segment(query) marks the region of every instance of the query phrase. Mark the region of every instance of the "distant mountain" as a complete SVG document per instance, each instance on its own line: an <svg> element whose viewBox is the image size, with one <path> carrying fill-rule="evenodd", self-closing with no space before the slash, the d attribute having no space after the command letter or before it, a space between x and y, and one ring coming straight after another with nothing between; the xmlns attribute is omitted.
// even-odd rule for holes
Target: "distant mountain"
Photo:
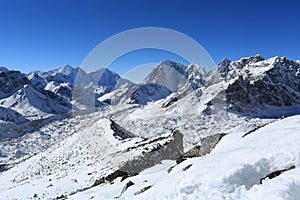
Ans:
<svg viewBox="0 0 300 200"><path fill-rule="evenodd" d="M166 98L168 96L172 93L175 93L180 98L188 93L197 89L205 85L205 77L206 73L204 69L195 64L192 64L187 67L179 63L174 62L169 60L166 60L157 65L149 75L145 79L142 84L129 84L121 89L112 92L111 94L103 96L100 100L110 102L114 105L127 103L132 104L136 104L145 105L149 102L151 102Z"/></svg>
<svg viewBox="0 0 300 200"><path fill-rule="evenodd" d="M191 92L204 99L207 114L217 107L244 114L269 115L279 116L288 114L295 111L295 106L300 106L299 81L300 72L299 61L288 60L284 57L277 57L266 60L259 55L253 57L243 58L237 61L231 61L225 58L213 69L207 73L204 69L196 64L191 64L187 66L168 60L159 63L141 84L134 84L106 68L103 68L88 74L78 67L67 66L46 72L35 71L27 75L17 71L0 68L0 105L14 110L32 119L49 115L70 112L72 108L82 108L102 106L109 104L115 105L128 104L146 105L150 102L165 99L163 107L167 107L190 94Z"/></svg>
<svg viewBox="0 0 300 200"><path fill-rule="evenodd" d="M162 85L151 83L147 83L149 84L142 84L136 85L130 88L126 93L127 93L127 98L130 100L126 103L135 104L145 105L149 102L151 102L159 100L165 98L171 94L173 92L166 87Z"/></svg>
<svg viewBox="0 0 300 200"><path fill-rule="evenodd" d="M284 57L276 57L266 60L259 55L253 57L243 58L237 61L232 62L226 59L219 63L217 67L210 72L207 76L207 82L208 86L223 83L223 88L219 92L226 101L226 105L229 110L244 113L251 113L261 115L287 115L291 112L297 112L297 109L293 106L300 106L300 65L298 61L294 61L288 60ZM219 96L215 98L221 98Z"/></svg>
<svg viewBox="0 0 300 200"><path fill-rule="evenodd" d="M94 106L105 105L97 100L97 99L105 94L113 91L120 82L127 82L117 74L105 68L99 70L88 74L78 67L74 68L68 65L67 66L45 72L36 71L32 72L27 75L17 71L9 70L3 67L0 68L0 105L20 112L29 119L36 119L45 117L49 115L70 112L72 108L72 103L77 102L75 107L81 103L85 104L83 98L92 98L88 95L92 95ZM72 93L75 86L78 93L79 90L79 94L76 98L76 93Z"/></svg>
<svg viewBox="0 0 300 200"><path fill-rule="evenodd" d="M144 83L153 83L161 85L166 87L173 92L177 92L178 90L186 84L190 84L191 88L196 89L204 85L206 72L205 72L204 68L199 67L197 64L192 64L187 67L179 63L174 62L169 60L161 62L158 66L156 66L150 74L145 78Z"/></svg>
<svg viewBox="0 0 300 200"><path fill-rule="evenodd" d="M19 89L20 88L29 83L29 81L25 74L21 74L23 73L17 71L9 70L3 67L1 67L0 70L0 99L5 98L9 96Z"/></svg>

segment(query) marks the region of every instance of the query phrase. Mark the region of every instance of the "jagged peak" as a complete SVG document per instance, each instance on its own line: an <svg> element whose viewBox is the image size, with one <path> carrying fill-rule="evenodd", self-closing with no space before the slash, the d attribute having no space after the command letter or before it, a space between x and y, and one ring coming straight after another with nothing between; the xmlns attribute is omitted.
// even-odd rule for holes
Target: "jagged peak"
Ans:
<svg viewBox="0 0 300 200"><path fill-rule="evenodd" d="M101 68L96 71L89 73L90 75L94 74L94 75L98 76L99 79L106 77L106 78L110 76L113 77L117 78L115 79L119 79L121 78L120 75L113 71L107 68Z"/></svg>
<svg viewBox="0 0 300 200"><path fill-rule="evenodd" d="M218 64L217 66L228 66L231 62L232 61L227 58L223 58Z"/></svg>
<svg viewBox="0 0 300 200"><path fill-rule="evenodd" d="M115 72L113 71L108 68L101 68L93 72L90 73L94 73L105 74L110 74L116 76L120 76Z"/></svg>
<svg viewBox="0 0 300 200"><path fill-rule="evenodd" d="M0 67L0 72L6 72L10 70L3 66Z"/></svg>
<svg viewBox="0 0 300 200"><path fill-rule="evenodd" d="M19 74L24 76L26 75L22 72L18 70L12 70L5 67L0 67L0 74L2 72L8 74Z"/></svg>
<svg viewBox="0 0 300 200"><path fill-rule="evenodd" d="M218 71L222 73L228 71L229 66L230 66L231 61L227 58L222 59L218 64L217 67Z"/></svg>
<svg viewBox="0 0 300 200"><path fill-rule="evenodd" d="M197 69L198 70L204 71L202 72L206 73L205 68L201 66L199 66L199 65L195 63L191 63L187 68L187 71L193 70Z"/></svg>
<svg viewBox="0 0 300 200"><path fill-rule="evenodd" d="M180 73L184 73L184 72L187 68L186 66L181 63L169 60L165 60L158 64L156 68L165 67L165 66L170 67L176 70Z"/></svg>
<svg viewBox="0 0 300 200"><path fill-rule="evenodd" d="M259 54L256 54L258 55L248 57L244 57L234 62L243 63L245 65L247 64L254 63L265 60L266 59Z"/></svg>
<svg viewBox="0 0 300 200"><path fill-rule="evenodd" d="M31 71L33 72L29 72L27 75L27 78L31 80L31 79L38 78L45 78L42 76L43 72L39 71Z"/></svg>
<svg viewBox="0 0 300 200"><path fill-rule="evenodd" d="M204 78L207 74L207 73L204 67L201 67L194 63L190 64L186 70L187 75L187 79L192 80L193 80L194 83L197 84L199 83L204 84L205 78Z"/></svg>
<svg viewBox="0 0 300 200"><path fill-rule="evenodd" d="M255 58L263 60L265 60L265 59L261 54L257 54L253 57Z"/></svg>
<svg viewBox="0 0 300 200"><path fill-rule="evenodd" d="M73 72L77 72L76 73L80 70L82 70L81 68L77 66L75 67L72 66L68 64L63 67L59 67L52 69L47 72L43 72L43 74L49 74L54 75L60 73L65 75L69 75L73 73ZM40 72L38 71L34 71L38 73Z"/></svg>
<svg viewBox="0 0 300 200"><path fill-rule="evenodd" d="M66 65L62 68L61 72L66 75L72 74L75 70L77 72L79 67L73 67L70 65Z"/></svg>
<svg viewBox="0 0 300 200"><path fill-rule="evenodd" d="M168 59L166 60L165 60L159 63L159 65L165 65L170 66L178 64L180 64L176 62Z"/></svg>

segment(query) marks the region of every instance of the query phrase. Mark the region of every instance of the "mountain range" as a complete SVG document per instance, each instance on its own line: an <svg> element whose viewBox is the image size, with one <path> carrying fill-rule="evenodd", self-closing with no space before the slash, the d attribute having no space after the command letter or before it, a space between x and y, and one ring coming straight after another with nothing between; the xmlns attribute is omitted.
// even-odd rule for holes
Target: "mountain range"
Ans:
<svg viewBox="0 0 300 200"><path fill-rule="evenodd" d="M66 66L46 72L35 71L27 74L1 67L0 72L0 184L0 199L86 199L90 198L101 199L257 199L297 199L300 195L299 163L300 157L300 125L300 61L279 57L265 59L259 55L232 61L224 59L208 72L202 67L194 63L187 66L168 60L159 63L145 79L137 85L105 67L89 74L79 67Z"/></svg>

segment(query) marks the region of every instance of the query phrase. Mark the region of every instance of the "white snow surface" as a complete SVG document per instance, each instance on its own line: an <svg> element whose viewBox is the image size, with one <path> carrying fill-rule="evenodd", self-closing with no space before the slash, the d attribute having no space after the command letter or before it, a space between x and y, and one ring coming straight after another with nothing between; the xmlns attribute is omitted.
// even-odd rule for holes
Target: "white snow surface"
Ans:
<svg viewBox="0 0 300 200"><path fill-rule="evenodd" d="M109 124L109 120L101 119L91 123L88 127L55 145L47 150L32 157L13 168L0 174L0 199L31 199L35 196L42 199L52 199L65 194L70 199L112 199L116 197L123 199L295 199L299 199L300 191L300 134L300 116L298 115L273 122L243 137L244 132L237 131L227 135L222 139L211 153L203 157L191 158L177 165L175 161L167 160L153 167L147 169L135 176L129 177L122 181L119 177L111 183L106 183L81 191L92 184L98 178L114 169L115 164L122 161L125 155L117 153L113 156L104 152L118 151L133 145L138 139L119 144L113 136ZM274 171L286 169L292 166L296 168L285 172L275 178L263 181L260 185L260 179ZM121 194L122 189L131 180L134 184ZM148 186L152 187L139 194L142 189ZM172 171L168 171L173 166Z"/></svg>
<svg viewBox="0 0 300 200"><path fill-rule="evenodd" d="M254 132L244 137L242 133L235 133L225 136L216 147L211 154L200 158L193 158L183 162L175 166L170 173L166 172L168 168L176 164L171 161L166 161L159 165L153 167L144 171L137 176L129 178L135 184L121 195L122 199L295 199L299 199L300 195L300 154L300 116L294 116L273 123L261 128ZM86 199L90 198L99 199L111 199L121 193L122 187L126 184L116 180L115 184L99 186L91 190L75 194L71 199ZM296 168L286 172L272 179L266 180L261 184L259 184L260 179L266 175L274 171L288 168L295 164ZM153 186L143 193L138 195L133 194L147 186ZM190 168L185 171L183 169L191 164Z"/></svg>

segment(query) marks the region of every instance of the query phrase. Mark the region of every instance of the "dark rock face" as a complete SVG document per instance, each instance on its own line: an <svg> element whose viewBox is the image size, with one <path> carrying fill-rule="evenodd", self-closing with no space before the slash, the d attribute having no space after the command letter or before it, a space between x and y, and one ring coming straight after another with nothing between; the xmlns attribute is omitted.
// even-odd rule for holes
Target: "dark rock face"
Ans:
<svg viewBox="0 0 300 200"><path fill-rule="evenodd" d="M135 193L134 194L134 195L138 195L144 192L152 187L152 185L150 185L145 187L139 191Z"/></svg>
<svg viewBox="0 0 300 200"><path fill-rule="evenodd" d="M131 185L132 187L134 184L132 181L128 181L123 188L121 192L121 193L120 197Z"/></svg>
<svg viewBox="0 0 300 200"><path fill-rule="evenodd" d="M5 171L9 169L9 167L5 164L0 164L0 173Z"/></svg>
<svg viewBox="0 0 300 200"><path fill-rule="evenodd" d="M187 158L198 157L200 152L201 146L197 145L198 146L195 146L187 152L183 154L183 156L182 160L185 160Z"/></svg>
<svg viewBox="0 0 300 200"><path fill-rule="evenodd" d="M63 195L61 195L57 197L56 196L55 200L64 200L68 199L67 196ZM38 198L38 197L35 193L34 198Z"/></svg>
<svg viewBox="0 0 300 200"><path fill-rule="evenodd" d="M201 146L199 152L199 156L203 156L210 153L213 149L220 141L226 134L222 133L217 134L213 135L203 138L202 140L201 138Z"/></svg>
<svg viewBox="0 0 300 200"><path fill-rule="evenodd" d="M229 106L229 109L240 112L254 112L258 109L264 110L267 106L273 106L278 107L285 106L287 107L296 105L300 105L300 100L299 96L300 88L300 79L296 75L297 68L300 67L294 63L286 61L287 65L286 63L284 67L282 63L276 63L273 68L265 72L264 76L260 79L255 80L251 82L251 74L247 74L246 77L240 76L238 78L234 83L230 84L226 91L226 102ZM289 68L285 66L291 64Z"/></svg>
<svg viewBox="0 0 300 200"><path fill-rule="evenodd" d="M162 105L163 108L167 107L171 105L179 100L178 97L174 96L176 97L173 97L171 98Z"/></svg>
<svg viewBox="0 0 300 200"><path fill-rule="evenodd" d="M129 161L123 165L120 169L121 171L125 171L130 174L140 173L139 172L145 169L153 166L159 163L163 160L168 160L166 159L175 160L182 154L183 150L183 135L178 131L173 131L170 136L164 137L160 137L153 139L146 140L136 145L135 148L129 148L127 151L137 148L142 148L143 152L143 155L135 158L135 159Z"/></svg>
<svg viewBox="0 0 300 200"><path fill-rule="evenodd" d="M267 125L268 125L268 123L263 125L258 126L255 128L247 132L242 136L243 138L247 136L248 135L249 135L253 133L259 129Z"/></svg>
<svg viewBox="0 0 300 200"><path fill-rule="evenodd" d="M24 74L20 73L22 72L5 70L1 71L0 69L0 97L3 98L4 98L9 96L16 91L21 87L29 83L29 81L27 77Z"/></svg>
<svg viewBox="0 0 300 200"><path fill-rule="evenodd" d="M278 170L273 172L260 179L260 184L262 184L264 180L271 179L276 177L287 171L294 169L295 169L295 166L292 166L286 169L280 170Z"/></svg>
<svg viewBox="0 0 300 200"><path fill-rule="evenodd" d="M101 178L96 180L93 185L85 189L84 190L100 185L100 184L111 183L117 178L121 177L121 182L127 178L131 176L139 175L137 174L139 173L132 174L128 174L130 173L119 170L118 170L114 171L114 172L110 174L105 177L101 177Z"/></svg>
<svg viewBox="0 0 300 200"><path fill-rule="evenodd" d="M222 133L218 134L217 134L205 137L206 138L201 139L201 145L198 145L194 147L185 153L176 160L177 164L180 163L188 158L198 157L201 156L205 156L205 155L210 153L213 149L220 141L226 134Z"/></svg>
<svg viewBox="0 0 300 200"><path fill-rule="evenodd" d="M186 171L193 165L191 164L189 164L189 165L185 167L181 170Z"/></svg>
<svg viewBox="0 0 300 200"><path fill-rule="evenodd" d="M244 114L253 114L265 116L273 116L275 112L279 115L288 115L288 108L293 111L292 107L300 107L300 63L295 61L288 60L284 57L277 57L267 60L258 55L253 57L245 58L232 62L227 59L222 60L214 69L207 74L206 85L210 86L217 83L223 83L227 86L222 90L218 91L224 93L224 103L230 111L238 112Z"/></svg>
<svg viewBox="0 0 300 200"><path fill-rule="evenodd" d="M59 87L53 91L55 93L63 97L65 97L69 99L71 99L72 95L72 88L71 86L63 85Z"/></svg>
<svg viewBox="0 0 300 200"><path fill-rule="evenodd" d="M117 178L121 177L121 182L129 177L135 176L145 169L149 168L159 163L163 160L169 159L174 160L182 154L183 150L183 135L178 131L174 131L168 135L154 138L150 139L146 139L125 150L126 152L135 151L137 148L143 152L142 155L134 157L118 167L118 169L111 173L96 180L93 185L82 190L86 190L93 187L100 185L100 184L111 183ZM130 180L126 185L128 184L128 187L124 186L125 190L133 184ZM112 126L120 128L121 127L114 122ZM113 128L114 132L117 129ZM144 191L150 188L150 187L145 189Z"/></svg>
<svg viewBox="0 0 300 200"><path fill-rule="evenodd" d="M111 128L114 132L113 136L114 134L114 138L115 137L120 140L124 140L128 138L132 138L135 137L132 133L126 130L122 127L120 126L112 120L110 118L111 124Z"/></svg>

